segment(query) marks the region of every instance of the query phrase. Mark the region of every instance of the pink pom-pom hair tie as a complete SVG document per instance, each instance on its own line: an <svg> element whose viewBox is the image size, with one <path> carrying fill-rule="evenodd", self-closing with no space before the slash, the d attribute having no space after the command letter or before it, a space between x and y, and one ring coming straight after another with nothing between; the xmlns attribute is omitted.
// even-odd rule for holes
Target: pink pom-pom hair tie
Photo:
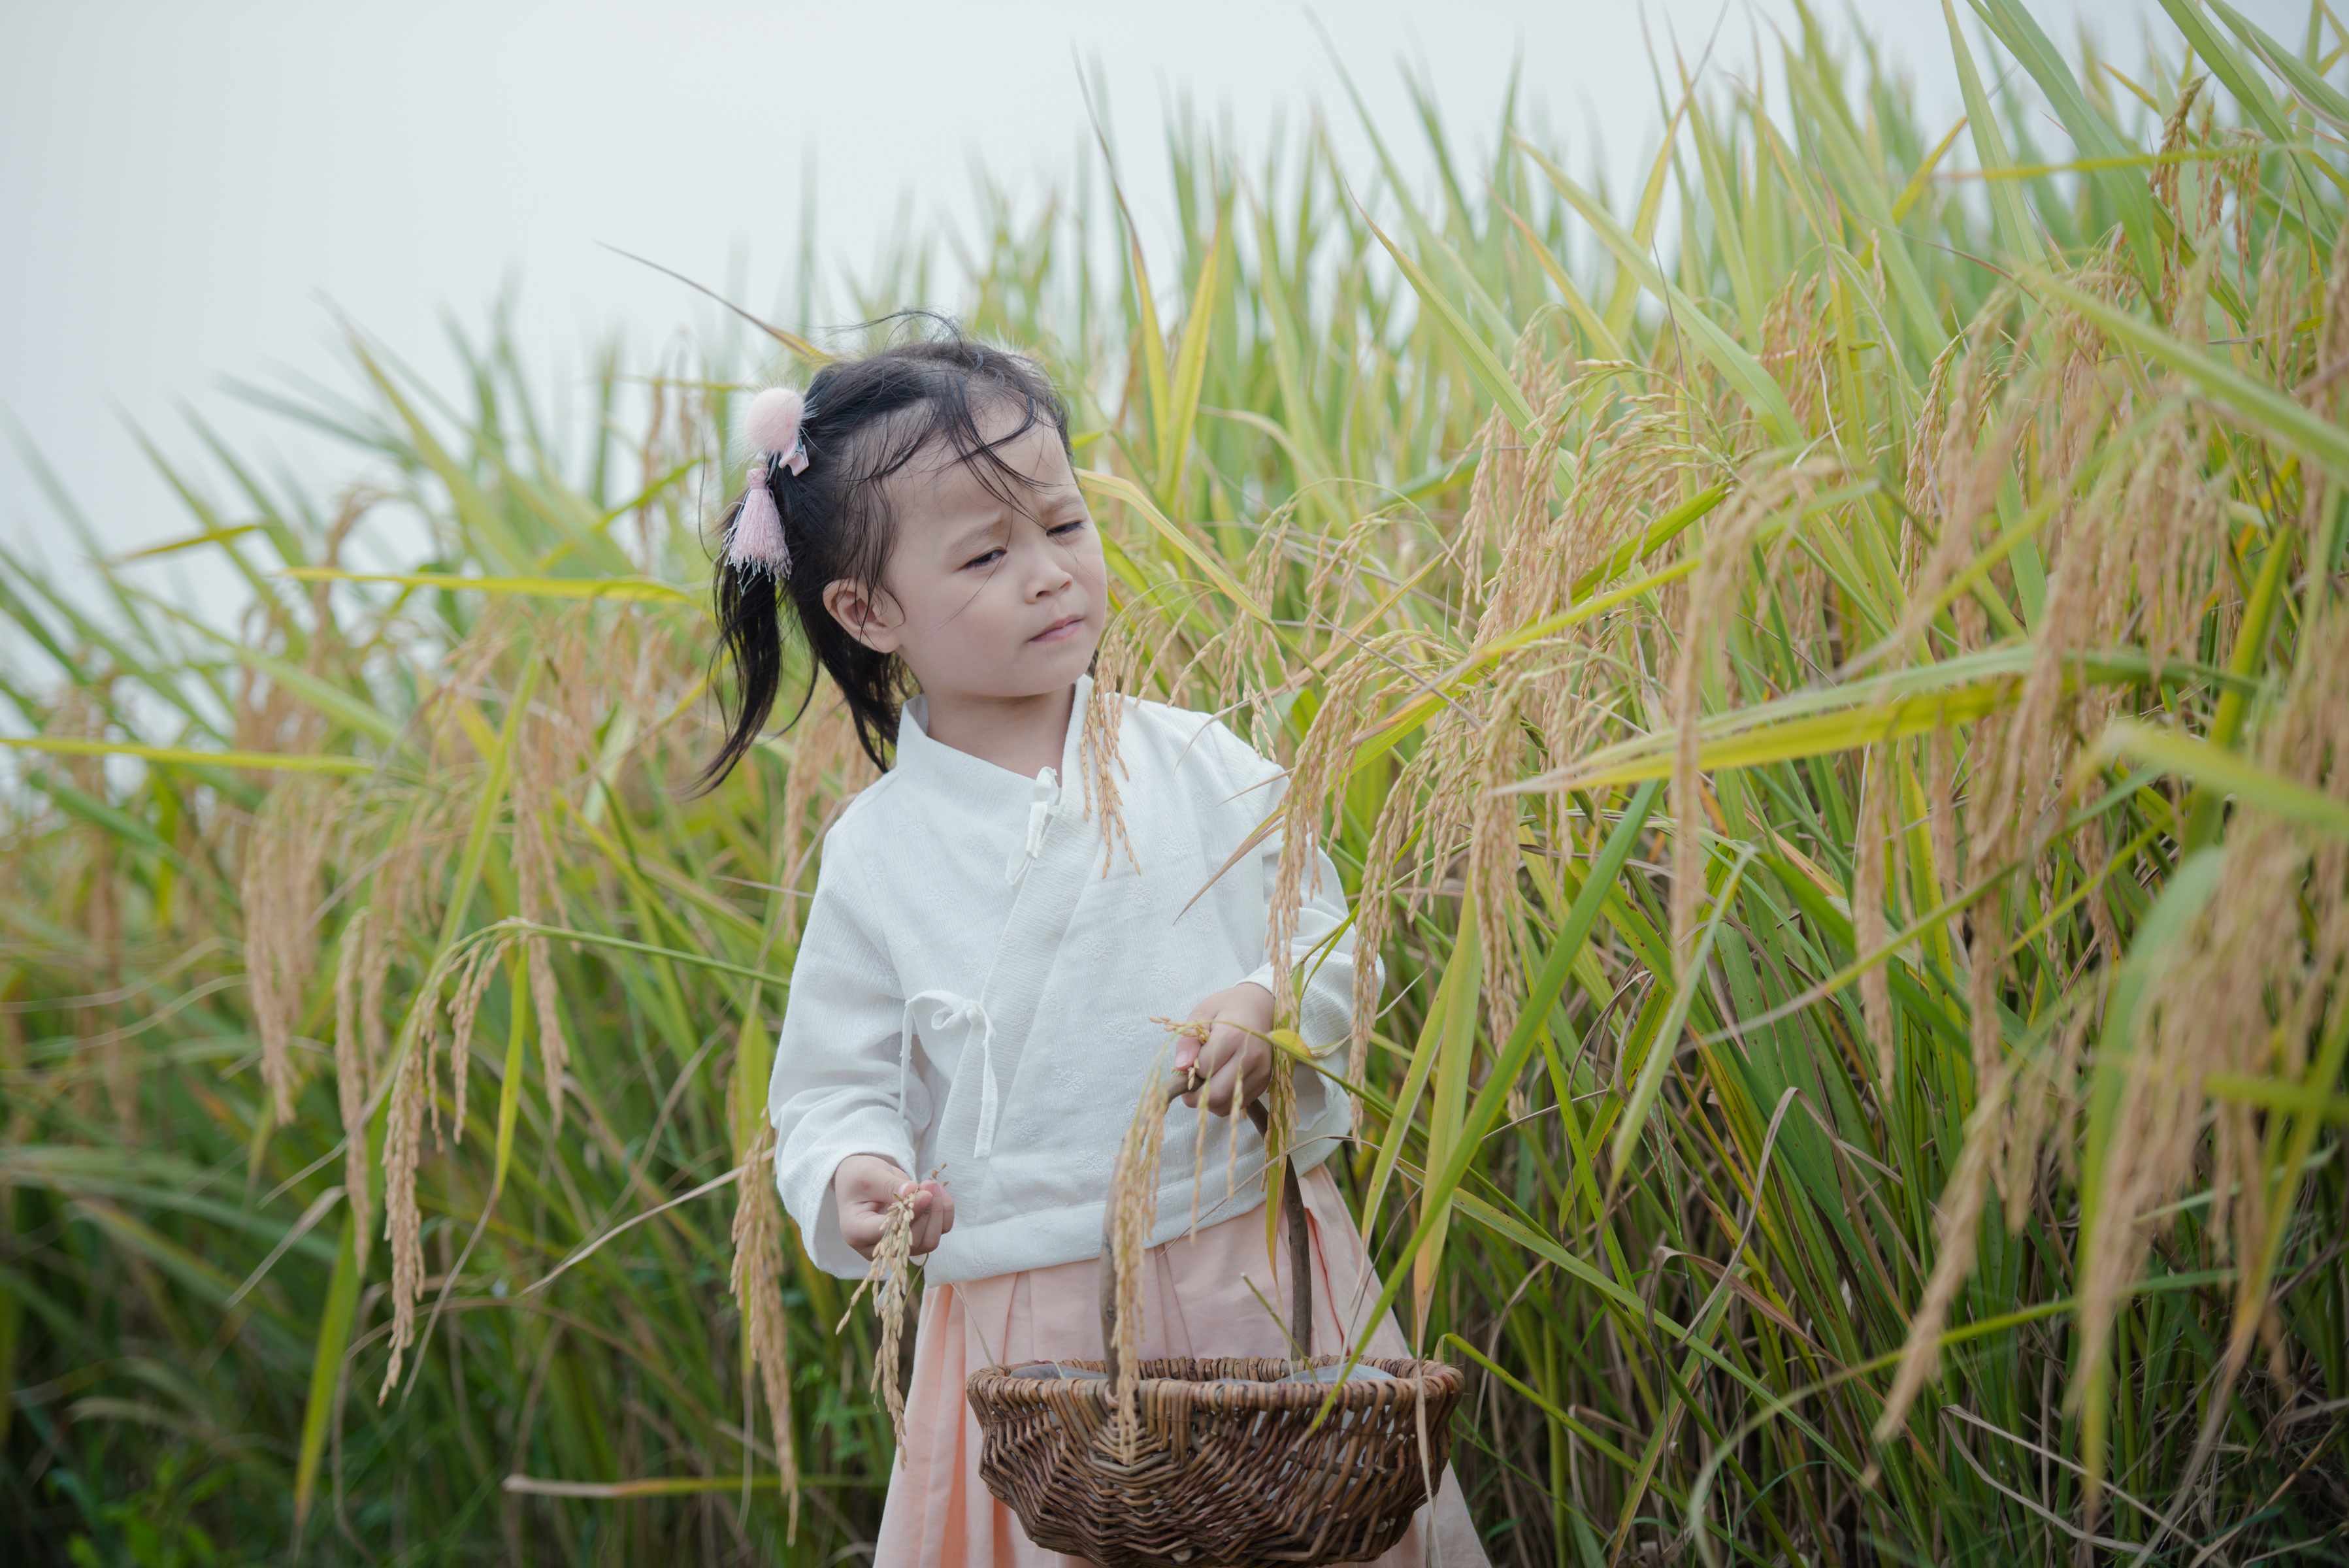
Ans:
<svg viewBox="0 0 2349 1568"><path fill-rule="evenodd" d="M750 403L744 424L755 449L771 459L777 459L794 475L804 471L808 459L802 433L805 405L801 394L788 388L775 387L763 390Z"/></svg>
<svg viewBox="0 0 2349 1568"><path fill-rule="evenodd" d="M771 483L779 467L799 475L809 463L802 433L804 401L800 394L787 388L768 388L754 397L744 422L758 457L753 465L752 481L735 521L728 545L728 561L736 567L766 571L780 578L788 578L791 562Z"/></svg>

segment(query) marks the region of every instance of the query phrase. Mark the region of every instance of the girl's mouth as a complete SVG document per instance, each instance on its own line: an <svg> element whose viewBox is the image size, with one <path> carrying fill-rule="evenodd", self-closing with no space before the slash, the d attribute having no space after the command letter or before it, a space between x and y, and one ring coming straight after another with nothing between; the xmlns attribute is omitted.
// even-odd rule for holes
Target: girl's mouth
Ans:
<svg viewBox="0 0 2349 1568"><path fill-rule="evenodd" d="M1083 616L1071 615L1054 623L1030 639L1030 644L1050 644L1069 639L1083 624Z"/></svg>

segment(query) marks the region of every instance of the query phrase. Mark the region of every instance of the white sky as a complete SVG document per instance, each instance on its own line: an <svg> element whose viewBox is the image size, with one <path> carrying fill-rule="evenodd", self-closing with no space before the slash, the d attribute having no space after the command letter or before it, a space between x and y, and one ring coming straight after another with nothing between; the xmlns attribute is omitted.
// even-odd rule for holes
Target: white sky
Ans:
<svg viewBox="0 0 2349 1568"><path fill-rule="evenodd" d="M1156 151L1160 120L1182 94L1261 150L1274 121L1323 104L1359 169L1369 154L1307 8L1292 0L1186 0L1181 6L1008 0L988 5L766 0L463 0L364 5L0 2L0 540L67 568L79 554L13 448L14 425L64 478L111 552L186 532L191 522L137 451L131 423L178 459L201 458L183 407L212 422L238 450L269 455L322 483L348 462L232 399L221 385L298 372L345 385L329 304L419 366L443 366L441 315L476 325L503 284L517 284L519 335L532 366L549 376L616 328L641 349L706 315L684 289L598 247L605 241L771 302L795 246L804 168L813 163L820 254L835 273L877 253L905 202L917 225L965 219L974 160L1031 196L1069 169L1086 122L1074 57L1100 62L1112 128L1144 231L1164 232L1172 208ZM1421 61L1464 150L1482 151L1519 51L1527 91L1582 163L1595 125L1618 169L1652 143L1658 121L1638 3L1330 0L1320 13L1384 133L1415 157L1419 142L1397 62ZM1956 111L1939 3L1879 0L1868 22L1936 117ZM1749 16L1789 18L1787 0L1648 0L1646 24L1694 46L1724 14L1723 54L1737 67L1751 59ZM2033 0L2044 26L2067 46L2084 22L2130 64L2152 0ZM2264 26L2297 40L2302 0L2238 0Z"/></svg>

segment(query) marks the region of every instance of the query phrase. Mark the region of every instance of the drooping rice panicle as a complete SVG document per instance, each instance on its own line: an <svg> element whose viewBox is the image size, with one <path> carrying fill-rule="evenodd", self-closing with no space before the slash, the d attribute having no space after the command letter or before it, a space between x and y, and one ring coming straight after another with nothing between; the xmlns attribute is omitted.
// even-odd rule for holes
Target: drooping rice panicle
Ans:
<svg viewBox="0 0 2349 1568"><path fill-rule="evenodd" d="M912 1284L911 1246L919 1193L917 1190L901 1193L890 1205L866 1274L850 1297L833 1334L844 1331L856 1302L870 1292L879 1332L871 1368L871 1391L885 1403L901 1461L905 1442L904 1391L900 1382L901 1349Z"/></svg>

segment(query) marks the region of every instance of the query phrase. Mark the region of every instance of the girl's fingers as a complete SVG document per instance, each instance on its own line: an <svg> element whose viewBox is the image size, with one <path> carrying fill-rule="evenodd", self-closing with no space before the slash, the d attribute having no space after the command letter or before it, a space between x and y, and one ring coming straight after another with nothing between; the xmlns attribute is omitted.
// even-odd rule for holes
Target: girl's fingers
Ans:
<svg viewBox="0 0 2349 1568"><path fill-rule="evenodd" d="M1209 1110L1217 1115L1233 1115L1259 1098L1270 1078L1270 1053L1264 1044L1237 1030L1232 1030L1232 1047L1209 1088L1206 1099Z"/></svg>
<svg viewBox="0 0 2349 1568"><path fill-rule="evenodd" d="M1244 1082L1247 1056L1247 1038L1237 1030L1227 1027L1216 1031L1208 1047L1217 1055L1216 1069L1209 1082L1205 1099L1208 1111L1217 1115L1230 1115L1237 1105L1247 1103L1235 1098Z"/></svg>
<svg viewBox="0 0 2349 1568"><path fill-rule="evenodd" d="M891 1210L897 1200L912 1195L915 1218L909 1250L917 1256L932 1252L954 1222L952 1194L939 1182L905 1180L868 1198L843 1203L840 1211L842 1239L860 1255L870 1259L885 1232Z"/></svg>
<svg viewBox="0 0 2349 1568"><path fill-rule="evenodd" d="M1238 1070L1236 1061L1219 1070L1207 1088L1205 1097L1206 1109L1212 1114L1218 1116L1227 1116L1231 1113L1236 1076Z"/></svg>
<svg viewBox="0 0 2349 1568"><path fill-rule="evenodd" d="M910 1251L916 1255L926 1255L935 1251L945 1233L952 1227L952 1208L950 1196L935 1185L926 1184L924 1197L928 1201L919 1213Z"/></svg>
<svg viewBox="0 0 2349 1568"><path fill-rule="evenodd" d="M1200 1102L1199 1089L1211 1080L1221 1061L1225 1047L1217 1034L1212 1032L1205 1043L1186 1037L1176 1049L1173 1093L1179 1094L1185 1107L1196 1109Z"/></svg>
<svg viewBox="0 0 2349 1568"><path fill-rule="evenodd" d="M917 1184L908 1181L901 1191L913 1195L915 1221L909 1239L909 1252L916 1256L924 1256L935 1250L943 1235L952 1225L952 1200L941 1184L930 1181Z"/></svg>
<svg viewBox="0 0 2349 1568"><path fill-rule="evenodd" d="M1208 1080L1230 1048L1228 1026L1214 1023L1222 1012L1225 992L1202 999L1190 1011L1186 1018L1191 1025L1210 1024L1204 1042L1196 1034L1185 1033L1175 1044L1173 1063L1178 1078L1188 1073L1197 1083ZM1185 1106L1195 1106L1198 1099L1195 1092L1183 1095Z"/></svg>
<svg viewBox="0 0 2349 1568"><path fill-rule="evenodd" d="M1209 1113L1224 1117L1252 1102L1261 1093L1270 1076L1268 1050L1244 1030L1227 1024L1214 1028L1204 1045L1186 1040L1177 1050L1175 1057L1176 1075L1170 1085L1170 1094L1179 1095L1185 1106L1196 1109L1203 1104Z"/></svg>

